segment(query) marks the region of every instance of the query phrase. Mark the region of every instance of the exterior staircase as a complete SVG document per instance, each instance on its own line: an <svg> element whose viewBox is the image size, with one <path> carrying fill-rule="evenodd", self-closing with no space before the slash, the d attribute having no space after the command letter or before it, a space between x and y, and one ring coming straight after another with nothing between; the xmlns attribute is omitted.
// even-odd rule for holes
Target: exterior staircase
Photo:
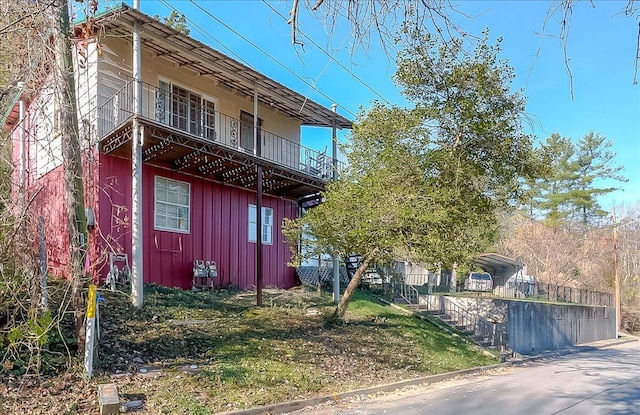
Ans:
<svg viewBox="0 0 640 415"><path fill-rule="evenodd" d="M417 289L413 286L401 283L399 287L396 287L396 291L399 296L396 301L404 303L424 315L436 318L454 331L467 336L474 341L477 345L504 353L509 353L506 323L496 323L483 318L476 312L464 308L445 295L420 295Z"/></svg>

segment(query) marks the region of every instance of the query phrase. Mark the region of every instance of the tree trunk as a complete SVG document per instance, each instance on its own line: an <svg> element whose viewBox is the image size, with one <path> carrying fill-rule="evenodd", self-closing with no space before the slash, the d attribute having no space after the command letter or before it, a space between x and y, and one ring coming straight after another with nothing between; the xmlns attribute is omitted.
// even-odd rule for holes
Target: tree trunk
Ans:
<svg viewBox="0 0 640 415"><path fill-rule="evenodd" d="M86 218L84 207L84 194L81 155L78 127L76 91L71 50L69 14L68 1L60 0L57 5L59 9L58 45L59 49L58 70L56 74L57 95L60 105L60 125L62 145L65 199L70 247L71 276L71 306L74 313L74 318L76 337L78 341L78 354L84 354L84 317L85 307L82 289L84 281L84 265L85 249L87 245Z"/></svg>
<svg viewBox="0 0 640 415"><path fill-rule="evenodd" d="M458 262L454 262L452 268L450 286L450 292L454 293L457 289L458 266Z"/></svg>
<svg viewBox="0 0 640 415"><path fill-rule="evenodd" d="M356 271L353 277L349 283L331 318L333 320L338 320L343 318L349 303L354 292L358 286L369 264L377 254L379 250L377 247L372 252L365 256L362 263Z"/></svg>

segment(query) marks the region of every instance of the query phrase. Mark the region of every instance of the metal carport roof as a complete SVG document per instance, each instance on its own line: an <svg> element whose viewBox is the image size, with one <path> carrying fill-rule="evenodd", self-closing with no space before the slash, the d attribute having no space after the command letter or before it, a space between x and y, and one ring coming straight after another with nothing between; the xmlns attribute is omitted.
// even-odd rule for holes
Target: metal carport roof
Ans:
<svg viewBox="0 0 640 415"><path fill-rule="evenodd" d="M520 261L510 258L494 253L486 253L480 255L474 260L474 264L478 265L484 270L493 275L503 275L503 270L513 270L514 273L523 268L524 264Z"/></svg>

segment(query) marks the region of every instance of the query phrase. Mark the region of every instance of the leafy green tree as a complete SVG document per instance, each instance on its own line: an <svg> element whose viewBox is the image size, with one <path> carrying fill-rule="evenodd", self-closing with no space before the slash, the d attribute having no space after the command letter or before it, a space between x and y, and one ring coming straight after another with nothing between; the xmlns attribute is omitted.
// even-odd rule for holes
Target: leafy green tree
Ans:
<svg viewBox="0 0 640 415"><path fill-rule="evenodd" d="M349 284L334 314L335 319L343 316L352 294L371 261L384 262L394 258L418 262L451 265L467 261L494 239L497 227L496 213L520 198L519 177L535 175L538 167L530 138L522 132L521 122L524 112L524 99L517 93L510 92L509 86L514 72L503 62L498 61L499 46L487 46L488 33L473 56L465 56L458 41L443 45L419 31L406 31L411 39L399 54L396 81L405 95L415 104L414 108L405 109L377 104L361 115L354 128L352 140L347 152L350 168L339 180L329 185L324 195L325 202L300 219L286 222L283 231L292 245L307 234L315 245L303 251L314 257L318 251L342 255L357 253L363 256L362 263Z"/></svg>

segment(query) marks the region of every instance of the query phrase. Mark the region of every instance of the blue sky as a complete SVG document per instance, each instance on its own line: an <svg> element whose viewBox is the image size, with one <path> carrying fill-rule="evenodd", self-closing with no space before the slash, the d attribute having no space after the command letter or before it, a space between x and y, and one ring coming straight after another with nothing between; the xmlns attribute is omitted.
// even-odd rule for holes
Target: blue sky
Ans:
<svg viewBox="0 0 640 415"><path fill-rule="evenodd" d="M454 15L455 22L467 32L479 34L484 27L488 27L492 38L503 37L501 58L507 59L516 71L515 89L523 89L528 99L527 112L533 122L529 130L541 141L554 132L577 141L592 129L612 140L618 156L616 161L625 167L624 175L630 180L620 185L624 188L601 200L603 207L635 205L640 199L640 86L633 83L638 20L620 15L627 1L612 1L579 2L575 6L570 28L567 53L573 78L573 100L571 94L571 79L567 73L559 40L559 14L544 24L550 1L463 1L455 3L465 15ZM348 24L342 21L333 31L301 9L299 28L305 34L298 38L305 43L304 48L291 45L291 30L282 16L288 16L292 1L230 0L198 0L205 12L188 0L141 0L141 10L150 15L168 16L172 7L185 14L193 37L243 62L327 107L336 102L341 115L354 119L360 108L368 108L372 101L385 99L391 103L405 105L404 100L390 78L395 71L392 54L385 54L373 38L367 51L360 49L352 53ZM303 132L303 144L318 148L330 145L330 130L308 129ZM304 36L308 36L329 54L323 52ZM342 69L328 54L348 68ZM344 142L349 136L343 133L339 139ZM301 79L295 77L283 67L298 75ZM103 0L100 5L106 6L110 3Z"/></svg>

